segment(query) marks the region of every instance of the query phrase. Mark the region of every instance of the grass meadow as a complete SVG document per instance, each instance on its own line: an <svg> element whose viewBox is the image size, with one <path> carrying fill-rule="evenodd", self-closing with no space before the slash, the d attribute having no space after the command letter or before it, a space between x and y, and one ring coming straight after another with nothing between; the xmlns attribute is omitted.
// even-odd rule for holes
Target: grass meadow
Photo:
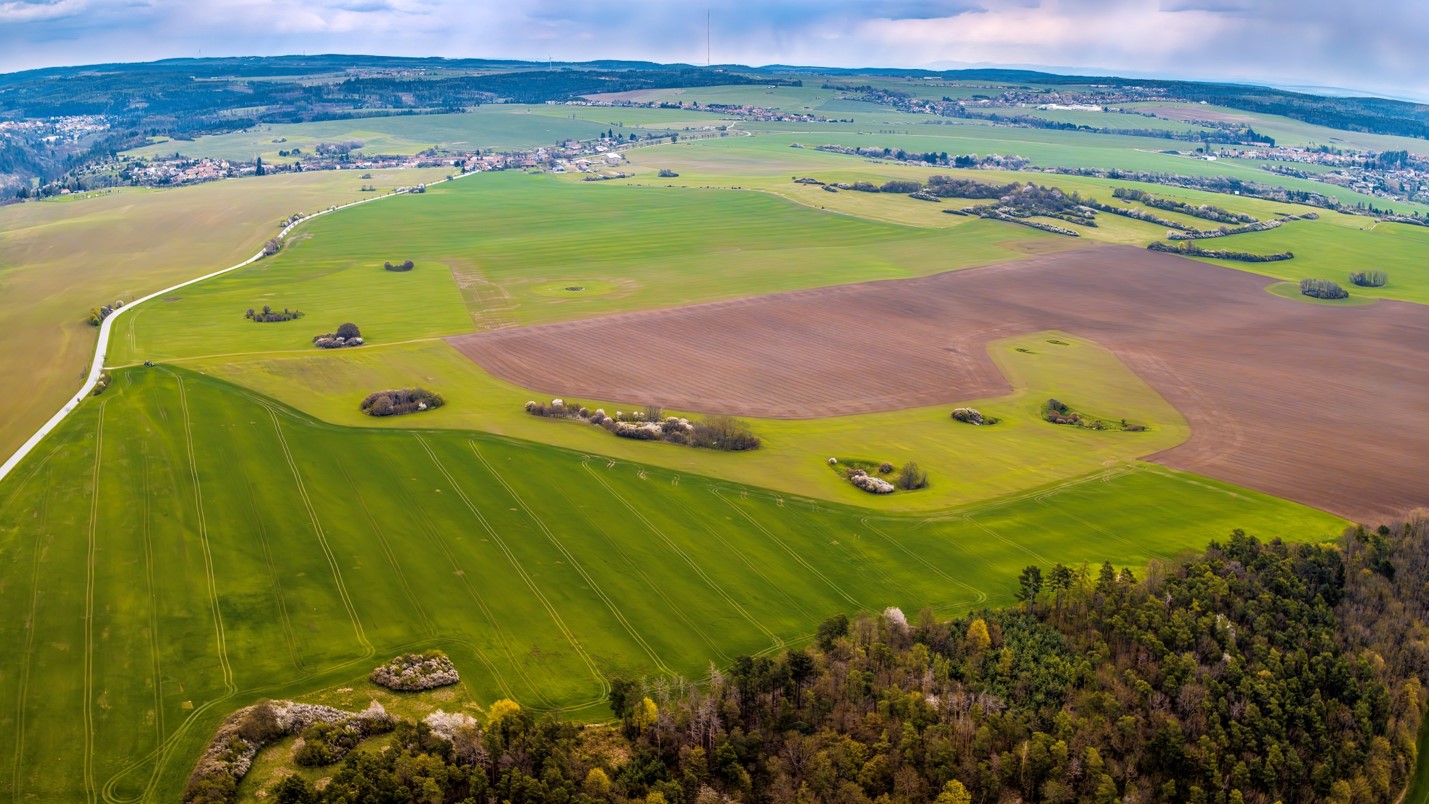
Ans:
<svg viewBox="0 0 1429 804"><path fill-rule="evenodd" d="M602 717L604 679L611 674L702 678L711 663L799 642L826 615L891 606L952 612L1009 602L1019 567L1058 561L1143 565L1241 528L1267 536L1320 540L1338 532L1343 521L1297 505L1151 466L1118 467L1027 493L930 515L885 515L609 457L467 431L353 430L315 421L269 398L194 372L164 366L120 370L110 391L84 407L22 465L0 497L0 559L9 569L0 588L0 640L15 648L0 655L0 732L13 755L0 765L0 790L17 800L172 801L211 730L232 709L265 697L292 696L353 683L379 661L403 650L440 646L452 655L478 705L502 696L572 717Z"/></svg>
<svg viewBox="0 0 1429 804"><path fill-rule="evenodd" d="M93 356L96 330L85 322L91 307L139 296L246 259L279 230L278 220L296 212L312 212L372 195L360 192L361 184L373 184L384 190L441 177L445 171L378 171L370 181L342 172L305 173L226 181L160 191L131 188L56 202L36 202L0 207L0 282L5 298L0 307L0 376L11 388L23 381L25 392L0 396L0 453L8 455L57 410L78 388Z"/></svg>
<svg viewBox="0 0 1429 804"><path fill-rule="evenodd" d="M559 388L536 393L492 377L444 342L414 343L314 355L282 353L186 361L183 365L263 392L325 422L353 427L402 428L411 424L403 419L377 419L359 413L356 403L373 389L419 385L442 394L449 404L422 417L422 427L484 431L763 487L776 491L883 510L936 510L1068 480L1166 449L1185 441L1190 431L1180 414L1109 352L1084 339L1057 333L1038 333L996 342L990 352L1014 389L1009 395L979 400L949 399L946 405L810 420L747 419L764 444L751 453L728 453L621 439L593 426L529 416L522 409L526 399L571 398ZM823 464L831 456L918 463L931 475L929 489L875 498L845 482ZM1040 420L1040 406L1051 396L1078 400L1079 407L1109 419L1125 418L1152 428L1144 433L1099 432L1053 425ZM1004 421L993 427L972 427L949 420L950 408L965 403ZM609 411L642 409L642 400L577 400ZM1048 345L1053 336L1068 346Z"/></svg>
<svg viewBox="0 0 1429 804"><path fill-rule="evenodd" d="M789 290L870 280L915 276L1016 258L1023 242L1056 240L1032 230L969 219L954 233L820 213L766 193L693 188L651 188L561 181L558 177L504 173L476 176L413 195L346 211L305 225L281 255L193 288L129 315L118 327L110 361L117 364L218 354L287 349L312 351L311 336L353 320L374 344ZM308 316L293 322L256 324L243 318L246 309L265 304L302 309ZM409 259L418 265L409 273L386 272L382 263Z"/></svg>

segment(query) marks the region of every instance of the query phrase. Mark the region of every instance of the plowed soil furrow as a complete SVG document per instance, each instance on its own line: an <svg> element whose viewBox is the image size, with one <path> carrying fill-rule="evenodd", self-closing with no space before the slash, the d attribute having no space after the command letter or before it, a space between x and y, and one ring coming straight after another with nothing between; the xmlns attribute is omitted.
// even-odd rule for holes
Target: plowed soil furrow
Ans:
<svg viewBox="0 0 1429 804"><path fill-rule="evenodd" d="M990 340L1052 328L1088 337L1114 351L1184 414L1193 428L1190 440L1151 459L1367 521L1395 516L1429 501L1429 307L1389 301L1357 307L1333 307L1288 301L1265 292L1263 277L1135 248L1108 246L915 279L874 282L463 336L451 342L488 371L517 384L550 394L659 404L671 408L779 418L813 418L954 402L1006 393L1009 385L986 353Z"/></svg>

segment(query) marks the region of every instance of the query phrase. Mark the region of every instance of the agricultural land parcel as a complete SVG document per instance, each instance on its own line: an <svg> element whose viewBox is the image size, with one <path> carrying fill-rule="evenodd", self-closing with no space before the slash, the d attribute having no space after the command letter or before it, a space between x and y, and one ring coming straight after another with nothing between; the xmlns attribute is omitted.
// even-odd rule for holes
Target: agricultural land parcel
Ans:
<svg viewBox="0 0 1429 804"><path fill-rule="evenodd" d="M1017 418L1080 370L1115 390L1089 403L1098 413L1146 415L1149 434L1073 433L1034 421L1008 422L1009 435L1066 440L1060 464L1018 481L1026 493L921 515L884 514L707 477L738 477L739 456L617 441L592 428L534 419L518 412L523 391L481 373L436 336L868 279L915 277L1083 243L1004 224L939 214L935 205L876 195L831 215L804 188L788 177L811 167L897 177L912 170L787 147L808 136L783 134L645 149L633 158L644 182L667 160L693 188L570 185L548 177L486 176L315 221L283 256L153 305L116 333L116 363L155 355L187 368L124 369L0 489L0 553L16 580L0 589L5 610L29 613L0 625L15 651L0 661L0 733L16 733L13 771L0 768L0 789L44 798L69 797L85 786L113 798L173 799L199 747L226 711L259 698L299 695L358 679L378 660L406 648L444 647L457 661L477 702L504 696L577 717L600 716L601 678L612 673L703 675L709 662L795 642L828 613L895 605L951 611L1008 601L1009 580L1024 564L1107 559L1130 565L1198 546L1234 527L1302 540L1329 537L1343 521L1282 500L1113 455L1103 471L1085 462L1112 437L1145 435L1159 449L1185 436L1181 417L1097 343L1053 332L995 343L992 354L1015 389L988 406ZM361 391L430 377L455 403L385 430L349 428ZM945 408L885 413L883 444L912 458L936 437L906 435L935 424L951 432ZM307 338L349 316L371 324L372 348L316 355ZM241 317L266 297L312 312L297 323L255 325ZM576 451L460 430L410 430L431 425L569 437ZM1109 224L1095 231L1111 242L1149 242L1165 232L1143 223ZM794 471L818 477L818 497L856 498L828 469L800 458ZM770 452L823 424L818 419L771 431ZM921 495L979 493L952 475ZM410 276L389 275L380 262L411 258L420 264ZM1258 202L1209 195L1213 202L1267 216ZM697 189L704 184L785 194L804 206L762 194ZM622 211L665 225L624 230ZM448 420L466 404L491 416ZM1329 217L1312 225L1336 232L1354 228ZM688 469L651 468L673 453ZM325 422L274 401L299 403ZM1028 176L1063 187L1062 176Z"/></svg>
<svg viewBox="0 0 1429 804"><path fill-rule="evenodd" d="M378 171L370 181L336 172L285 175L213 183L165 191L133 189L0 208L0 280L5 300L0 307L0 377L8 387L18 388L23 377L24 393L6 393L0 401L0 452L8 456L79 388L93 353L96 331L85 322L91 307L135 298L246 259L279 230L279 220L297 212L307 213L373 195L359 191L364 182L383 191L444 176L444 171Z"/></svg>

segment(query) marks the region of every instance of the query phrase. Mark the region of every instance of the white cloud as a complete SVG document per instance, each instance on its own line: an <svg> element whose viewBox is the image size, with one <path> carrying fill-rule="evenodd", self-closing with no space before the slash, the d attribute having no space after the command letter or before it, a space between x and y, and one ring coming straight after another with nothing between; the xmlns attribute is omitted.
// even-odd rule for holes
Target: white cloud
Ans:
<svg viewBox="0 0 1429 804"><path fill-rule="evenodd" d="M7 2L0 2L0 23L13 23L36 22L71 16L79 13L85 9L86 3L82 0L42 0L38 2L31 2L27 0L14 0Z"/></svg>

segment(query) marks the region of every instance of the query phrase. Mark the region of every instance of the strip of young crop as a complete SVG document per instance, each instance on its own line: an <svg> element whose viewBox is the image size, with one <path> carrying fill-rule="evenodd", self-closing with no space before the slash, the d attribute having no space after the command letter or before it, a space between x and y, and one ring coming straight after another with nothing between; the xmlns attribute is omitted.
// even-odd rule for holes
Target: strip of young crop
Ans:
<svg viewBox="0 0 1429 804"><path fill-rule="evenodd" d="M835 612L892 605L953 611L1006 599L1018 568L1035 560L1139 565L1241 527L1268 536L1315 540L1336 532L1341 520L1271 498L1153 467L1117 473L943 516L876 516L859 509L541 445L460 431L353 430L321 423L223 382L183 369L122 370L103 399L103 445L96 445L101 405L86 405L0 491L0 554L22 569L0 591L6 604L33 611L30 649L0 655L0 725L17 743L2 786L16 797L84 798L86 768L106 802L173 799L203 742L226 711L256 699L340 686L367 673L375 655L439 646L452 654L477 701L513 696L530 706L598 718L604 678L614 674L704 676L710 662L798 643L818 620ZM277 436L271 409L370 647L362 644ZM26 644L24 617L0 625L18 647ZM96 727L89 760L84 747L86 707ZM92 628L90 671L75 658ZM63 505L94 492L92 508ZM93 598L83 594L92 556ZM226 653L215 647L220 616ZM700 625L695 634L671 608Z"/></svg>

